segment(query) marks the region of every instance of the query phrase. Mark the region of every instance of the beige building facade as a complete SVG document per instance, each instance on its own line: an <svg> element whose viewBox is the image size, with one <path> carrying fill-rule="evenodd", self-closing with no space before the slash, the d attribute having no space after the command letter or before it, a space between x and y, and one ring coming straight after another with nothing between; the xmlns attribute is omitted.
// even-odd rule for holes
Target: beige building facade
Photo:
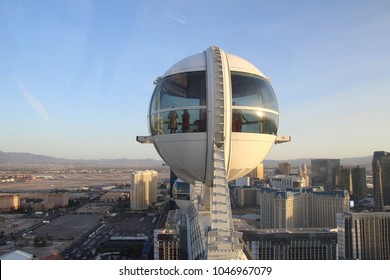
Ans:
<svg viewBox="0 0 390 280"><path fill-rule="evenodd" d="M156 171L150 170L144 171L139 171L131 173L131 191L130 198L131 196L130 205L131 210L144 210L150 208L148 207L157 202L157 195L158 181L157 183L158 174Z"/></svg>
<svg viewBox="0 0 390 280"><path fill-rule="evenodd" d="M291 191L280 191L264 188L257 193L258 202L260 206L261 220L261 228L267 229L278 228L276 229L299 228L336 228L336 213L341 212L349 211L349 196L347 191L335 191L331 192L313 191L313 189L305 189L297 192Z"/></svg>
<svg viewBox="0 0 390 280"><path fill-rule="evenodd" d="M20 196L17 194L3 194L1 195L0 196L0 209L1 211L8 210L17 210L20 206Z"/></svg>
<svg viewBox="0 0 390 280"><path fill-rule="evenodd" d="M337 214L338 240L338 254L340 259L380 260L390 260L390 212L366 212L354 213L346 212Z"/></svg>

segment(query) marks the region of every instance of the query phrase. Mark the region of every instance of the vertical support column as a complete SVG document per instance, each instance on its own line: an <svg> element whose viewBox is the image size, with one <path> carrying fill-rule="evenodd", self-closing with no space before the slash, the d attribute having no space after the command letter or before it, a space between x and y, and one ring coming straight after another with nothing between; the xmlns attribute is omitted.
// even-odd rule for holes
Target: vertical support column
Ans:
<svg viewBox="0 0 390 280"><path fill-rule="evenodd" d="M225 80L231 80L224 73L227 69L223 62L222 51L218 47L212 46L206 53L208 86L208 161L206 175L209 179L208 187L211 187L210 204L210 218L211 228L208 234L208 259L234 259L243 258L242 244L239 243L239 234L233 231L233 227L230 200L227 176L227 169L225 149L226 146L230 147L230 136L226 142L226 134L230 135L229 125L226 125L226 117L227 109L225 97L231 93L225 94L226 87Z"/></svg>

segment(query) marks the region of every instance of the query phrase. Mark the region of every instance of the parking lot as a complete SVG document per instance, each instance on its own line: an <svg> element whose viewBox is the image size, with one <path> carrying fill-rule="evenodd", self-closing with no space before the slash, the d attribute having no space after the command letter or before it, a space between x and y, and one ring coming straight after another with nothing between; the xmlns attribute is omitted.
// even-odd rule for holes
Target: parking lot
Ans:
<svg viewBox="0 0 390 280"><path fill-rule="evenodd" d="M60 217L34 230L32 234L38 237L44 237L48 235L53 237L53 239L71 239L76 238L86 233L98 224L103 215L99 214L85 214L75 215L69 214Z"/></svg>
<svg viewBox="0 0 390 280"><path fill-rule="evenodd" d="M145 235L151 242L153 239L153 235L158 219L157 214L135 213L127 213L113 217L109 217L102 214L67 214L51 220L32 230L6 245L0 247L1 254L16 250L21 250L34 255L38 258L46 257L53 254L59 254L61 258L70 259L92 259L96 257L96 250L101 243L109 241L111 237L127 237ZM9 217L14 223L19 224L25 222L21 217ZM45 240L45 246L37 246L34 243L36 239L40 239Z"/></svg>
<svg viewBox="0 0 390 280"><path fill-rule="evenodd" d="M151 241L152 239L157 219L154 215L140 214L123 214L112 219L107 219L103 222L99 223L93 228L85 234L81 236L61 253L62 257L65 259L86 259L99 258L95 253L100 244L109 244L110 238L113 237L124 237L146 235Z"/></svg>

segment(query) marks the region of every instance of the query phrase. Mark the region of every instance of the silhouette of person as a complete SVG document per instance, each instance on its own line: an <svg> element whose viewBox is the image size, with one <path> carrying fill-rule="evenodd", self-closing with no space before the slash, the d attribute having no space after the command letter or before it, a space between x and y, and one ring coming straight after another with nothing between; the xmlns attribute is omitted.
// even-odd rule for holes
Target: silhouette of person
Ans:
<svg viewBox="0 0 390 280"><path fill-rule="evenodd" d="M189 131L190 123L190 113L189 115L188 110L184 110L183 114L182 115L182 129L183 133L187 133Z"/></svg>
<svg viewBox="0 0 390 280"><path fill-rule="evenodd" d="M241 110L237 109L233 109L232 124L232 132L241 132L242 130L242 125L244 119L247 123L248 122L244 115L243 114ZM233 101L233 105L236 105L235 101L234 103Z"/></svg>
<svg viewBox="0 0 390 280"><path fill-rule="evenodd" d="M169 112L168 117L168 128L170 129L170 133L176 133L177 127L177 121L178 115L176 111L174 110L173 110ZM173 106L172 108L174 108Z"/></svg>
<svg viewBox="0 0 390 280"><path fill-rule="evenodd" d="M198 126L198 132L206 132L206 123L207 115L206 110L200 110L200 118Z"/></svg>

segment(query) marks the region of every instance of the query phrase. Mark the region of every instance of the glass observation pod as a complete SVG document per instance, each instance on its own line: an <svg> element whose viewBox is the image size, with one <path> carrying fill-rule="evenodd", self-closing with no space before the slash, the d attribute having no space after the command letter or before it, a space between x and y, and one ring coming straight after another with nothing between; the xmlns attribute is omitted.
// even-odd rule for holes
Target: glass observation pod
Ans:
<svg viewBox="0 0 390 280"><path fill-rule="evenodd" d="M228 181L244 176L256 167L265 157L275 142L278 128L279 116L277 100L269 81L254 65L243 59L225 52L217 47L212 47L201 53L191 56L179 62L173 66L162 76L155 81L156 87L152 97L148 116L151 141L160 155L174 171L178 177L188 182L200 181L210 186L213 179L211 174L213 158L212 145L224 145L224 160ZM221 97L216 97L218 89Z"/></svg>
<svg viewBox="0 0 390 280"><path fill-rule="evenodd" d="M192 191L192 187L190 184L183 181L179 179L177 179L174 184L172 190L172 194L176 204L180 209L187 209L187 207L191 204L192 200L191 201Z"/></svg>

